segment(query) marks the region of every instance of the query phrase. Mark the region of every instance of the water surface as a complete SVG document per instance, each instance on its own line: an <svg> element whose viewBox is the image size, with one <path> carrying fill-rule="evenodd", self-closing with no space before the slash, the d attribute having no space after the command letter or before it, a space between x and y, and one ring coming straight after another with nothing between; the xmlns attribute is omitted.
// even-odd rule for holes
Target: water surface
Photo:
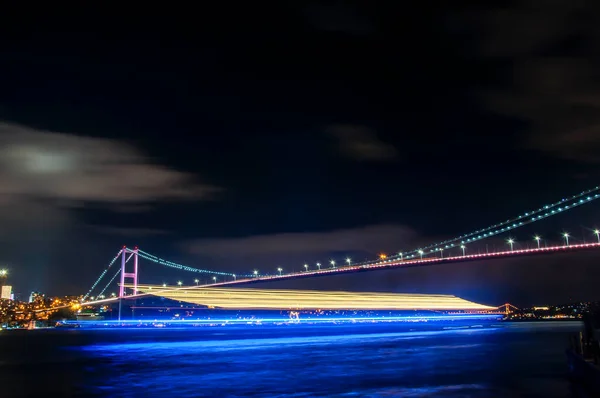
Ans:
<svg viewBox="0 0 600 398"><path fill-rule="evenodd" d="M70 396L135 397L172 396L176 397L279 396L306 397L571 397L570 386L565 377L566 365L564 351L569 333L580 329L580 323L500 323L494 322L467 328L449 329L439 324L393 324L250 326L233 326L172 329L48 330L0 332L0 380L3 390L0 397Z"/></svg>

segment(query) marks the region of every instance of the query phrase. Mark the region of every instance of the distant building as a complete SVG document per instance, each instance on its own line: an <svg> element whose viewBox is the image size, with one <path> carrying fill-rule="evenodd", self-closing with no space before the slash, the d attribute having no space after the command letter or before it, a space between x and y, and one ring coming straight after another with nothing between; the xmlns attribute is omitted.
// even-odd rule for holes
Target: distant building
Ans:
<svg viewBox="0 0 600 398"><path fill-rule="evenodd" d="M11 300L13 299L12 290L12 286L8 286L4 285L6 286L2 286L1 294L0 298L3 299L7 299Z"/></svg>
<svg viewBox="0 0 600 398"><path fill-rule="evenodd" d="M29 303L30 303L34 302L37 297L43 297L44 295L42 293L38 292L31 292L30 296L29 297Z"/></svg>

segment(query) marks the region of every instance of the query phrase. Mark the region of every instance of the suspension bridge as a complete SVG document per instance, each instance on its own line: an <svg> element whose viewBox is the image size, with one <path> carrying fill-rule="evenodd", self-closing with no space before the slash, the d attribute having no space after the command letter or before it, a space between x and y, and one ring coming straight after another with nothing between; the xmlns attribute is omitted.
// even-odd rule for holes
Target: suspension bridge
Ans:
<svg viewBox="0 0 600 398"><path fill-rule="evenodd" d="M533 248L514 248L518 241L511 237L505 240L502 249L475 253L469 253L469 249L476 242L499 236L592 202L600 198L600 187L595 187L536 209L528 211L502 222L452 238L388 256L383 254L371 261L354 263L348 258L338 265L335 260L313 265L304 264L303 270L298 272L284 273L282 268L276 268L274 272L269 274L261 273L256 269L244 274L198 268L170 261L144 251L137 247L131 248L123 247L113 258L84 296L82 303L88 305L107 303L124 298L131 299L152 295L180 297L182 293L202 288L206 293L211 289L221 289L234 286L301 278L309 278L359 272L369 272L387 269L426 266L499 258L506 258L576 252L600 248L600 229L589 230L594 240L588 243L574 243L568 239L573 238L570 233L562 232L560 244L541 244L542 238L536 235L532 238ZM138 278L140 259L145 261L184 272L211 277L212 283L200 283L199 278L194 279L195 285L185 286L179 281L176 286L158 285L140 285ZM105 292L119 278L119 293L106 298ZM114 264L120 264L117 270L113 269ZM99 292L93 295L94 290ZM109 280L104 284L100 283Z"/></svg>

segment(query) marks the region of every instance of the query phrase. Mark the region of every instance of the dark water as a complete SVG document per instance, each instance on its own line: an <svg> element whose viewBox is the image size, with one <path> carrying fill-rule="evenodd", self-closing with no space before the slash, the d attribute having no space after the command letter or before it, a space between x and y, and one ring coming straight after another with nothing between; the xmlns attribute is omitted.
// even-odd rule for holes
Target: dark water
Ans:
<svg viewBox="0 0 600 398"><path fill-rule="evenodd" d="M520 323L516 324L490 324L468 329L439 330L439 326L396 324L313 326L302 325L280 326L237 326L184 329L116 330L49 330L0 332L0 398L45 396L52 397L85 396L127 397L278 396L313 397L571 397L570 386L565 378L566 364L564 352L570 332L579 330L579 323Z"/></svg>

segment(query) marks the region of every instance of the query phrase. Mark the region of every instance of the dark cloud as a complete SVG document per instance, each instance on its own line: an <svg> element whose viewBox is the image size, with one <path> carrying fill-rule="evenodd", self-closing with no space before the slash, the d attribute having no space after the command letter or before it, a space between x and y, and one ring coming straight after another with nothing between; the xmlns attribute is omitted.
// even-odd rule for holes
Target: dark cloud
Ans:
<svg viewBox="0 0 600 398"><path fill-rule="evenodd" d="M118 236L130 238L139 238L149 236L159 236L168 235L172 232L167 230L162 229L142 228L136 228L114 227L92 227L93 230L100 233L112 236Z"/></svg>
<svg viewBox="0 0 600 398"><path fill-rule="evenodd" d="M163 200L206 199L217 191L216 187L199 184L193 176L150 162L136 149L128 145L109 139L88 138L65 134L45 132L2 122L0 130L0 198L4 204L21 201L25 198L61 200L65 203L92 202L119 204L143 203Z"/></svg>
<svg viewBox="0 0 600 398"><path fill-rule="evenodd" d="M376 133L370 128L363 126L347 124L330 125L325 131L335 137L338 141L341 152L349 158L361 161L390 161L398 158L398 152L394 146L379 139Z"/></svg>
<svg viewBox="0 0 600 398"><path fill-rule="evenodd" d="M515 117L527 123L527 132L523 140L525 148L541 151L556 157L591 163L600 163L600 81L598 72L600 68L597 57L590 56L598 51L600 40L600 25L595 17L600 11L599 2L589 1L565 2L561 1L541 2L523 1L512 7L491 10L487 13L477 14L477 26L482 26L480 49L485 58L500 65L511 65L506 81L502 81L502 88L485 93L484 97L491 109L499 113Z"/></svg>
<svg viewBox="0 0 600 398"><path fill-rule="evenodd" d="M131 211L146 211L163 202L208 199L217 191L215 187L198 183L195 177L148 160L139 150L129 145L110 139L87 138L73 135L46 132L12 124L0 123L0 238L1 263L10 270L12 283L18 286L17 291L26 294L22 289L54 289L58 286L76 291L71 285L81 285L81 279L100 271L106 262L103 250L120 247L123 237L130 238L138 242L140 238L166 235L166 230L146 225L142 228L139 224L145 221ZM89 226L88 217L97 207L115 209L116 217L125 216L122 212L128 212L127 228L120 227L119 219L100 220L97 225Z"/></svg>
<svg viewBox="0 0 600 398"><path fill-rule="evenodd" d="M291 262L313 259L324 262L334 253L337 253L338 261L343 261L346 255L362 255L371 258L380 251L387 251L394 252L409 244L413 245L417 236L416 232L409 227L398 225L376 225L322 232L284 233L227 239L209 239L197 240L186 244L187 250L194 254L216 259L220 258L232 261L236 259L244 258L254 264L264 263L269 264L275 260ZM363 258L355 258L356 262Z"/></svg>
<svg viewBox="0 0 600 398"><path fill-rule="evenodd" d="M365 14L364 9L359 9L348 4L320 4L305 6L303 12L310 24L317 29L330 32L337 32L352 35L366 35L374 32L374 26L370 20Z"/></svg>

